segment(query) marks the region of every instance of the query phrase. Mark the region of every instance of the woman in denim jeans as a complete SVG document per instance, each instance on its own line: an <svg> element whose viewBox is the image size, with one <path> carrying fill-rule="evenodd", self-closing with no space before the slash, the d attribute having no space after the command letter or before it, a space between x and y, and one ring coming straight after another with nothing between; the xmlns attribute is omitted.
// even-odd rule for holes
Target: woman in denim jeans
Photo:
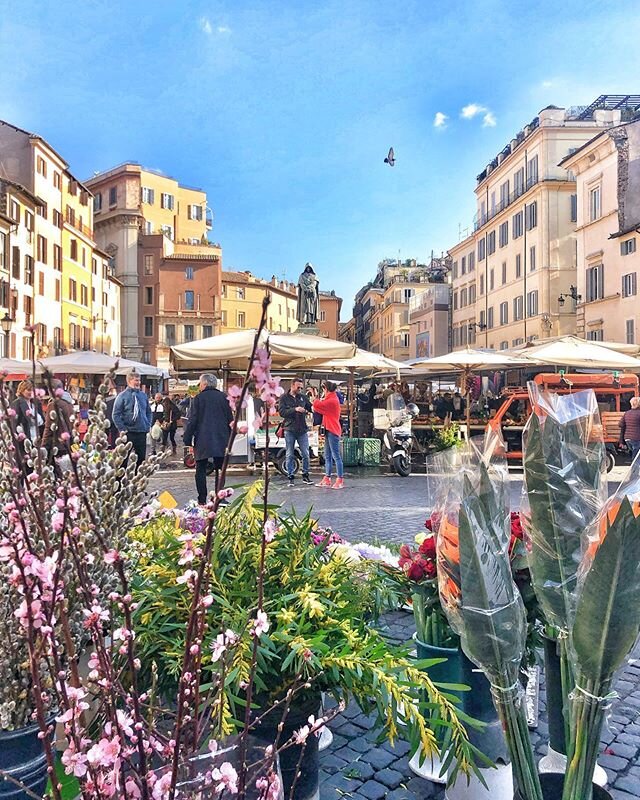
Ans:
<svg viewBox="0 0 640 800"><path fill-rule="evenodd" d="M324 451L325 465L325 476L318 486L336 489L344 489L343 470L343 464L340 452L341 426L340 417L341 407L336 391L337 387L335 383L328 381L323 384L323 398L314 400L313 405L313 410L322 414L325 431L325 447ZM335 483L331 486L331 476L334 463L337 477Z"/></svg>

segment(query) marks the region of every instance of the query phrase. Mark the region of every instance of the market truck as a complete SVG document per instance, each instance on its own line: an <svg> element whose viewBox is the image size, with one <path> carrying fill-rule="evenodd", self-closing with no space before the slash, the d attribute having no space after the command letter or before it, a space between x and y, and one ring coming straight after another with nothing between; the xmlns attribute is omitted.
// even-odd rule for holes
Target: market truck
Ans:
<svg viewBox="0 0 640 800"><path fill-rule="evenodd" d="M559 373L536 375L533 381L543 389L562 394L567 394L582 390L593 389L599 406L607 457L607 471L611 470L620 454L627 450L619 445L620 433L619 424L625 410L630 407L630 399L638 394L638 376L628 373L586 374ZM531 413L531 406L528 393L523 387L506 389L503 395L504 401L487 424L494 429L500 429L505 442L507 459L510 464L520 464L522 459L522 434L526 423Z"/></svg>

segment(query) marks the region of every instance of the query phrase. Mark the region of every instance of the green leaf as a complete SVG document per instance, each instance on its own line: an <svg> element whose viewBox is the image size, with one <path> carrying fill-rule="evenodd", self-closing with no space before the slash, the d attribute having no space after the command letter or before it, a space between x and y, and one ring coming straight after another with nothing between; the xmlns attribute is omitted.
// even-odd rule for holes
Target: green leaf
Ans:
<svg viewBox="0 0 640 800"><path fill-rule="evenodd" d="M578 658L580 673L592 681L600 682L612 675L621 664L636 640L640 627L640 580L638 574L638 565L640 561L640 518L635 517L629 500L625 497L612 524L608 524L606 536L596 552L591 566L580 589L575 621L572 633L572 643Z"/></svg>

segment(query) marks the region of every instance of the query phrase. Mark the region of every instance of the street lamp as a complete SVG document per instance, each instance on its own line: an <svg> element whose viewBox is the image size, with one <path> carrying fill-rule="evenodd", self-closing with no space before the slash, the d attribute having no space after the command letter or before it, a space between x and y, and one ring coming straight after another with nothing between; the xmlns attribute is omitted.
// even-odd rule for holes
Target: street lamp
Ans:
<svg viewBox="0 0 640 800"><path fill-rule="evenodd" d="M570 288L569 293L561 293L558 298L558 305L562 307L565 302L565 298L569 297L577 303L581 301L581 295L577 291L577 287L571 284Z"/></svg>
<svg viewBox="0 0 640 800"><path fill-rule="evenodd" d="M477 323L473 322L475 323L470 323L468 326L469 334L473 334L474 330L474 328L478 328L481 331L485 330L488 326L484 323Z"/></svg>
<svg viewBox="0 0 640 800"><path fill-rule="evenodd" d="M9 352L10 334L14 321L7 311L4 316L0 321L0 324L5 335L5 357L8 358L9 356Z"/></svg>

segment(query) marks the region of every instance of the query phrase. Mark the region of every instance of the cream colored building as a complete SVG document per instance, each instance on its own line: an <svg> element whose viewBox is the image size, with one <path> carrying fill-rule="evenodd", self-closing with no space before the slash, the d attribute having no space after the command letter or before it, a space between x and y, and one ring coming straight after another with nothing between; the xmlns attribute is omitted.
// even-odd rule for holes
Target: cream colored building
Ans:
<svg viewBox="0 0 640 800"><path fill-rule="evenodd" d="M91 325L92 329L92 348L108 355L119 355L121 346L121 330L120 315L121 299L120 295L121 283L112 273L109 255L98 248L94 248L92 263Z"/></svg>
<svg viewBox="0 0 640 800"><path fill-rule="evenodd" d="M640 335L637 278L640 267L640 117L634 121L614 127L599 134L565 160L563 165L575 174L577 183L577 252L578 266L576 286L577 302L571 297L563 298L565 305L577 305L577 333L586 339L638 343Z"/></svg>
<svg viewBox="0 0 640 800"><path fill-rule="evenodd" d="M221 306L222 312L221 333L250 328L257 328L261 319L262 303L266 293L271 293L271 302L268 308L267 327L270 331L294 332L298 327L297 314L297 286L287 281L279 281L274 275L270 282L257 277L250 272L222 271L222 293Z"/></svg>
<svg viewBox="0 0 640 800"><path fill-rule="evenodd" d="M597 134L620 122L619 98L604 95L586 107L565 109L549 106L520 131L477 177L476 193L477 211L473 234L449 250L452 260L452 341L454 347L461 347L468 341L479 346L497 350L520 345L526 341L576 332L576 316L570 302L560 306L556 300L576 283L576 188L574 176L561 162ZM474 303L469 302L469 292L473 281L469 275L469 254L474 251L476 298ZM466 258L466 269L464 273L462 258Z"/></svg>
<svg viewBox="0 0 640 800"><path fill-rule="evenodd" d="M171 242L173 255L206 256L221 263L221 247L208 241L207 236L213 225L212 211L207 204L206 192L183 185L173 178L135 163L127 162L92 177L86 184L94 195L94 216L96 241L101 250L109 254L114 265L114 274L122 284L122 347L124 355L141 361L145 351L142 307L144 302L138 268L138 251L141 235L162 233Z"/></svg>
<svg viewBox="0 0 640 800"><path fill-rule="evenodd" d="M449 332L450 328L449 323L451 288L448 282L429 284L426 288L417 290L415 295L410 298L409 307L409 326L410 341L409 348L410 358L430 358L447 353L450 349Z"/></svg>

